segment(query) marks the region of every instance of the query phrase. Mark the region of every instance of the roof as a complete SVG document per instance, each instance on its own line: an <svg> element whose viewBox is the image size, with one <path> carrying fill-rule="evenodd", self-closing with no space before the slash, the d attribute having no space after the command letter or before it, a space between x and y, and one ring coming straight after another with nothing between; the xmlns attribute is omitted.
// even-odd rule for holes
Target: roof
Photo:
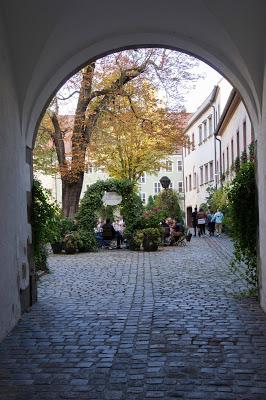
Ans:
<svg viewBox="0 0 266 400"><path fill-rule="evenodd" d="M228 123L231 119L237 106L238 106L241 101L241 97L239 93L236 89L233 88L230 94L224 109L214 133L216 136L220 136L227 125Z"/></svg>
<svg viewBox="0 0 266 400"><path fill-rule="evenodd" d="M217 95L219 90L219 86L217 85L215 85L211 93L210 94L202 104L198 107L197 111L193 114L191 118L189 119L188 124L185 130L185 132L196 122L207 109L211 106L215 99Z"/></svg>

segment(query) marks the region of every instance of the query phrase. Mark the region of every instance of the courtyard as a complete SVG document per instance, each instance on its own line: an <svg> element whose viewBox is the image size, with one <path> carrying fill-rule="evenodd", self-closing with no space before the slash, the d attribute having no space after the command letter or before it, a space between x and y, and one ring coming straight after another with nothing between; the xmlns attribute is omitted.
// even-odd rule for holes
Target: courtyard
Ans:
<svg viewBox="0 0 266 400"><path fill-rule="evenodd" d="M175 399L213 399L262 400L266 398L266 318L256 299L236 296L240 291L245 289L242 282L229 272L228 267L232 252L232 244L226 237L216 238L194 238L186 247L168 247L156 252L136 252L125 250L104 251L71 255L52 255L49 259L51 273L42 277L39 282L38 300L29 313L25 313L16 327L0 345L0 400L97 399L102 400Z"/></svg>

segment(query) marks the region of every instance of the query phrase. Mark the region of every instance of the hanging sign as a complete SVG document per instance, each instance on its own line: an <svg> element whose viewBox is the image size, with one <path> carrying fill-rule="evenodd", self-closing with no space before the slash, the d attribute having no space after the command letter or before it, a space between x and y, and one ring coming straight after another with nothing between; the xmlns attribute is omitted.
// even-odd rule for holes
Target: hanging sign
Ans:
<svg viewBox="0 0 266 400"><path fill-rule="evenodd" d="M122 201L122 196L115 192L105 192L102 198L103 203L106 205L114 206L120 204Z"/></svg>

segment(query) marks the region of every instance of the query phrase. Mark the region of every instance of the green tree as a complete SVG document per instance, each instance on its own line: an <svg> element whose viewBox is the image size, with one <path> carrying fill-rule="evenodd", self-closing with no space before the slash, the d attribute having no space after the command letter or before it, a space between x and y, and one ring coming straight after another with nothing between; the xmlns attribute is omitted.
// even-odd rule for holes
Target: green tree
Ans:
<svg viewBox="0 0 266 400"><path fill-rule="evenodd" d="M140 87L149 82L159 89L163 90L165 94L165 100L159 104L161 108L167 109L167 95L171 96L171 101L175 103L175 110L179 111L183 110L183 96L191 87L198 76L193 69L197 63L195 59L184 54L164 49L141 49L137 50L128 50L112 54L90 63L68 81L53 100L47 111L52 123L53 129L51 136L55 147L62 183L62 199L63 211L65 216L73 217L77 210L83 183L84 175L89 159L88 149L93 132L97 131L99 124L103 122L103 115L107 115L108 111L113 111L113 104L118 98L128 99L128 90L131 82L136 81L136 86ZM64 104L71 100L75 99L76 106L73 117L69 119L69 127L65 126L60 117L60 110L64 110ZM66 131L71 131L69 146L66 150Z"/></svg>
<svg viewBox="0 0 266 400"><path fill-rule="evenodd" d="M178 192L172 189L168 188L169 189L165 189L158 194L155 199L155 203L154 206L159 208L164 211L166 215L172 218L178 218L181 222L183 219L183 213L180 206L180 198Z"/></svg>

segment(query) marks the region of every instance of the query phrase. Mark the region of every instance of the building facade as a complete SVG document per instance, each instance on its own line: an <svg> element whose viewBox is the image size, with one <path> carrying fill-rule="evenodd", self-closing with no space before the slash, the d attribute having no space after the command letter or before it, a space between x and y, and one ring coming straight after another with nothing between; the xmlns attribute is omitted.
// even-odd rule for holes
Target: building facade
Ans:
<svg viewBox="0 0 266 400"><path fill-rule="evenodd" d="M185 208L187 225L191 226L191 214L195 207L199 208L201 204L206 203L208 196L208 188L217 188L224 184L229 182L234 177L236 160L239 160L248 153L249 144L254 140L254 136L252 126L248 114L239 94L227 81L223 78L214 88L210 95L192 116L188 123L186 130L190 144L183 148L184 162L184 170Z"/></svg>
<svg viewBox="0 0 266 400"><path fill-rule="evenodd" d="M166 176L171 180L170 187L178 192L180 196L180 206L184 211L184 200L183 167L183 160L182 149L178 152L168 157L165 161L166 167L164 168L160 168L156 174L149 174L145 173L140 178L138 182L139 186L139 193L143 203L147 204L149 196L155 197L162 189L160 182L161 177ZM38 174L38 177L41 181L44 187L51 191L52 196L60 205L62 197L62 189L61 180L59 174L51 175L47 176L47 175ZM105 180L111 177L102 168L96 167L92 164L89 164L88 168L84 176L83 188L82 189L81 198L83 197L87 187L100 180Z"/></svg>

